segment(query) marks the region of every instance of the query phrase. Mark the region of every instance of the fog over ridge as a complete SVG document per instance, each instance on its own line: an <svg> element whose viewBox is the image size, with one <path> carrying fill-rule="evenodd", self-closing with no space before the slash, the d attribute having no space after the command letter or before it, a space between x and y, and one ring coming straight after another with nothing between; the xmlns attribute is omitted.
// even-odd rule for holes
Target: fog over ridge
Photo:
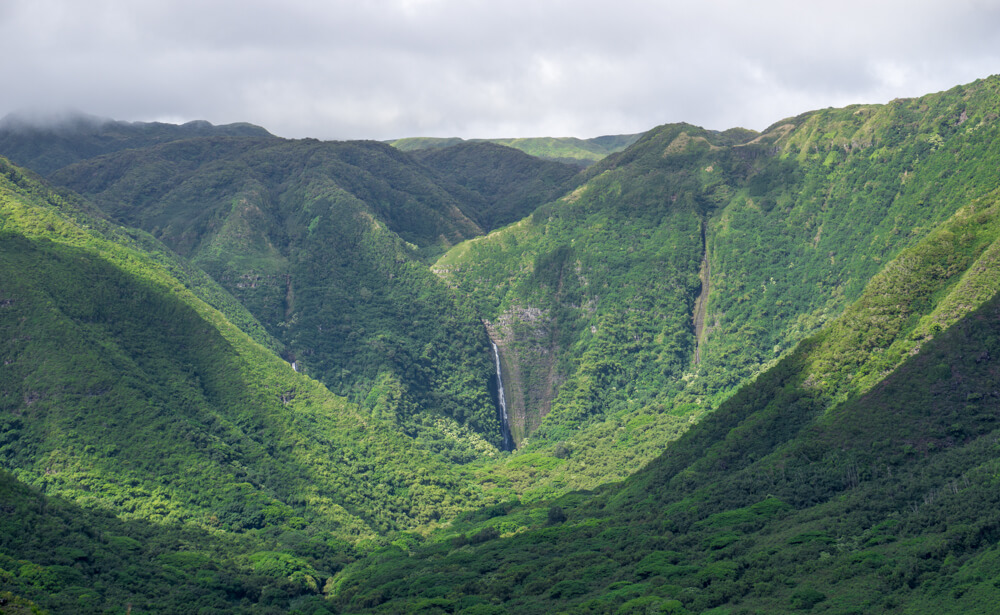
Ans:
<svg viewBox="0 0 1000 615"><path fill-rule="evenodd" d="M285 137L390 139L411 136L510 137L533 136L592 136L641 132L661 123L683 121L718 130L740 126L759 130L782 118L816 108L880 102L937 91L1000 72L1000 5L972 0L870 3L856 0L818 5L773 0L751 4L717 0L665 4L634 0L613 3L549 1L493 3L450 0L399 0L382 2L232 1L155 0L139 3L111 0L95 3L12 0L0 6L0 49L6 52L5 86L0 93L0 116L19 109L72 108L116 119L180 123L201 118L215 124L250 122Z"/></svg>

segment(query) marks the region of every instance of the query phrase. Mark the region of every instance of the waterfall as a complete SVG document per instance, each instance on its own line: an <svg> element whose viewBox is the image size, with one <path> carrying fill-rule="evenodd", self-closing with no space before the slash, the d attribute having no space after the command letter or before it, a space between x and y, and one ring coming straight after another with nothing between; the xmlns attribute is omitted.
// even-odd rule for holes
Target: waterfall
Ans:
<svg viewBox="0 0 1000 615"><path fill-rule="evenodd" d="M502 449L507 451L514 450L514 444L510 432L502 376L501 362L497 345L491 339L491 344L496 366L497 390L497 394L499 405L499 413L498 418L500 419L503 442Z"/></svg>

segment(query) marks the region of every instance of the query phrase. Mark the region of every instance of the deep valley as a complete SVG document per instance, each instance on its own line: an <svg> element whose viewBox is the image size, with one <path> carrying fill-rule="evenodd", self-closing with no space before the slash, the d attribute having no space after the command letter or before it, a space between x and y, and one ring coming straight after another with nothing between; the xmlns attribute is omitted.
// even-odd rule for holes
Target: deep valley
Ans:
<svg viewBox="0 0 1000 615"><path fill-rule="evenodd" d="M127 123L83 115L49 126L11 116L0 122L0 565L0 613L714 613L989 613L1000 597L1000 390L1000 77L992 77L917 98L805 112L758 131L666 124L640 134L588 139L407 139L392 143L279 138L254 125Z"/></svg>

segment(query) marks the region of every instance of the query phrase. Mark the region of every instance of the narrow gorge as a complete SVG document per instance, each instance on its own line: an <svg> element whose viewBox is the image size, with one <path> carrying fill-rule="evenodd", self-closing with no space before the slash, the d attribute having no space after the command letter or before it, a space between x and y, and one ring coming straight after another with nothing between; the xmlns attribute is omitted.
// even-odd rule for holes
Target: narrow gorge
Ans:
<svg viewBox="0 0 1000 615"><path fill-rule="evenodd" d="M706 237L705 224L702 223L701 233L702 247L702 259L699 274L701 285L699 294L695 301L693 312L693 322L695 337L694 365L700 364L702 349L707 337L705 326L710 285L710 268Z"/></svg>

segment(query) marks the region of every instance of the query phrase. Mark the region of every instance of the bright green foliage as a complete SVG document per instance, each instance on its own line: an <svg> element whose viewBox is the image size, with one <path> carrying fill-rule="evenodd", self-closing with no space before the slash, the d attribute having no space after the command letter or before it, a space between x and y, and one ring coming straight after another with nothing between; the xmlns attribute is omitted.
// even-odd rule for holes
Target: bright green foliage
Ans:
<svg viewBox="0 0 1000 615"><path fill-rule="evenodd" d="M18 595L32 597L52 613L125 613L130 605L133 613L188 613L208 608L236 611L243 600L287 606L291 599L318 593L295 587L279 574L257 573L240 551L263 547L260 540L246 535L237 540L177 526L162 526L136 521L122 521L105 512L77 506L57 498L46 497L16 482L9 474L0 471L0 587L12 589ZM322 541L303 540L295 547L301 551L326 552L332 565L339 556L340 562L324 572L329 576L348 560L349 550L338 556L335 549L323 546ZM38 613L34 608L10 609L25 602L11 599L9 593L0 591L0 613Z"/></svg>
<svg viewBox="0 0 1000 615"><path fill-rule="evenodd" d="M559 196L563 170L476 144L413 156L379 145L208 138L125 152L64 169L55 177L95 197L113 217L141 226L211 273L232 295L149 236L104 223L84 201L52 194L13 166L0 166L0 459L18 480L0 473L0 590L58 612L150 611L551 613L992 612L1000 596L996 362L1000 356L1000 205L998 199L1000 80L994 78L919 99L803 114L760 133L663 126L567 182L576 189L536 209L533 200ZM518 452L497 456L489 339L498 342ZM490 224L531 210L529 217L453 247L427 271L427 260ZM291 368L291 361L358 400L354 406Z"/></svg>
<svg viewBox="0 0 1000 615"><path fill-rule="evenodd" d="M448 148L455 145L472 142L488 142L520 150L532 156L580 166L586 166L594 163L613 153L621 151L636 141L642 135L611 135L587 139L568 137L500 138L496 139L475 139L468 141L458 138L439 138L417 137L399 139L391 142L392 146L404 151L433 150Z"/></svg>
<svg viewBox="0 0 1000 615"><path fill-rule="evenodd" d="M82 211L72 220L61 213L71 204L46 191L4 162L0 182L0 352L5 366L0 373L0 461L21 480L84 505L112 510L123 517L241 532L259 529L308 526L339 539L355 541L449 517L481 497L458 481L451 467L382 421L336 397L254 341L194 295L142 250L109 241L90 230Z"/></svg>
<svg viewBox="0 0 1000 615"><path fill-rule="evenodd" d="M4 615L42 615L46 612L30 601L15 595L10 592L0 592L0 612Z"/></svg>
<svg viewBox="0 0 1000 615"><path fill-rule="evenodd" d="M530 218L480 239L461 244L439 260L433 269L469 297L493 329L510 375L515 438L521 441L536 429L552 403L554 416L550 424L576 428L619 406L625 410L630 397L634 403L679 380L692 346L692 333L687 324L700 284L697 273L702 251L699 203L658 198L653 195L685 193L685 178L661 173L648 183L623 183L613 174L607 172L556 204L538 209Z"/></svg>
<svg viewBox="0 0 1000 615"><path fill-rule="evenodd" d="M386 552L346 567L333 582L335 604L349 612L402 612L429 594L425 581L433 579L433 597L453 607L477 601L520 613L713 612L833 612L988 613L998 598L997 438L1000 434L994 378L1000 349L1000 298L973 294L972 277L998 288L1000 267L989 258L997 239L996 210L978 205L974 217L969 207L889 264L846 313L721 405L667 449L660 458L622 484L570 495L549 503L489 509L489 514L464 515L447 531L405 555ZM906 344L899 354L842 341L848 331L874 331L881 349ZM964 307L924 336L922 326L947 304ZM878 384L851 375L872 373L883 368ZM561 511L555 524L543 512L554 505ZM517 527L508 537L487 529Z"/></svg>
<svg viewBox="0 0 1000 615"><path fill-rule="evenodd" d="M521 220L541 204L549 202L561 196L579 183L577 167L533 157L512 148L489 143L465 143L442 149L431 149L413 152L414 157L422 163L431 167L467 190L466 194L455 191L473 217L483 229L489 230Z"/></svg>
<svg viewBox="0 0 1000 615"><path fill-rule="evenodd" d="M502 437L491 392L493 372L485 329L473 313L457 304L449 290L420 262L420 250L431 251L482 231L429 170L391 147L374 143L342 143L249 139L195 139L88 161L59 171L54 178L88 195L120 222L144 228L212 275L260 320L283 345L283 357L336 392L368 407L435 449L446 450L455 462L478 458L477 445L482 438L499 446ZM446 437L436 426L442 417L456 426L448 434L471 430L469 437Z"/></svg>
<svg viewBox="0 0 1000 615"><path fill-rule="evenodd" d="M540 479L509 467L501 482L517 492L554 493L567 486L588 487L633 473L699 418L843 311L887 263L965 206L955 238L937 235L937 250L955 251L954 259L930 275L950 281L951 269L964 270L993 239L982 234L970 241L968 225L990 214L1000 159L997 122L998 80L994 78L926 97L883 105L819 111L784 120L761 134L738 130L715 133L683 124L651 130L626 151L611 156L586 172L592 179L567 196L541 208L525 220L455 247L437 261L433 269L474 305L500 346L513 407L515 439L554 457L558 446L566 462ZM969 303L958 299L932 318L942 326ZM844 347L881 346L872 332L859 331ZM988 279L972 283L981 302L994 288ZM873 383L892 368L871 364ZM901 288L907 302L925 291ZM913 348L899 341L897 359ZM917 336L925 335L934 324L927 320Z"/></svg>

